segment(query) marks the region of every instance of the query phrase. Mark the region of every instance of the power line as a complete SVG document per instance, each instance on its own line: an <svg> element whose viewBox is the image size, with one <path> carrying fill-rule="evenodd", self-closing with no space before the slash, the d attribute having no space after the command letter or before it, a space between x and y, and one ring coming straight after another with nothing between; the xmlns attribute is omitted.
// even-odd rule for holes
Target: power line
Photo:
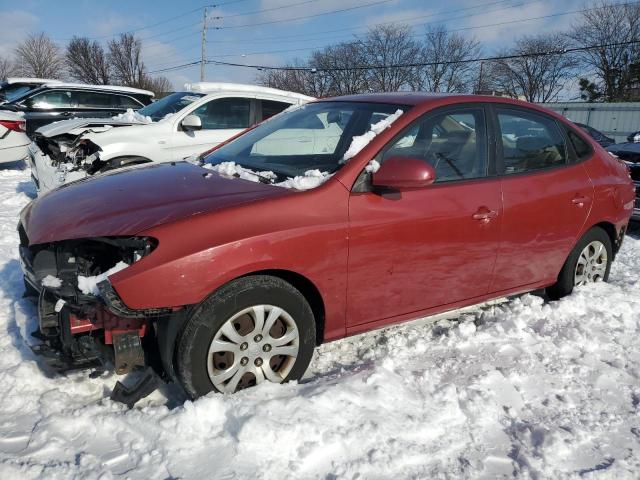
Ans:
<svg viewBox="0 0 640 480"><path fill-rule="evenodd" d="M379 0L367 4L359 5L320 13L292 18L253 23L229 26L213 27L211 28L216 30L227 29L232 29L243 28L283 23L312 18L355 10L370 7L384 3L388 3L395 0Z"/></svg>
<svg viewBox="0 0 640 480"><path fill-rule="evenodd" d="M589 9L582 9L535 17L529 17L524 19L520 19L489 24L466 27L462 27L454 29L447 29L446 32L454 32L502 26L509 24L521 23L531 21L557 17L600 9L602 6ZM293 49L266 51L219 55L212 58L225 58L241 56L249 56L291 52L311 50L320 50L328 45L321 45L323 46L305 47ZM415 33L408 36L416 38L422 37L425 34ZM513 7L520 6L524 4L514 5Z"/></svg>
<svg viewBox="0 0 640 480"><path fill-rule="evenodd" d="M322 0L307 0L299 2L292 3L285 5L247 12L231 14L213 18L218 19L224 19L237 17L241 16L245 16L256 15L254 14L269 12L283 9L297 6L317 2Z"/></svg>
<svg viewBox="0 0 640 480"><path fill-rule="evenodd" d="M512 2L514 0L500 0L449 11L445 11L419 16L413 16L409 18L403 18L392 21L378 23L366 26L352 27L348 27L317 32L311 34L314 36L323 34L357 30L386 25L401 23L418 19L431 18L435 16L451 14L490 6L500 4ZM308 34L293 34L291 35L264 37L260 37L253 39L256 42L262 42L270 40L284 40L301 37L308 36ZM237 44L238 40L220 40L211 43L232 43ZM462 18L469 18L467 16L445 19L445 21L452 20L456 20ZM498 11L509 8L513 8L514 5L491 11ZM491 13L486 11L483 11L470 16L482 14ZM542 0L537 0L529 3L537 3ZM515 6L520 6L524 4L521 3ZM318 38L315 40L321 40Z"/></svg>
<svg viewBox="0 0 640 480"><path fill-rule="evenodd" d="M207 63L219 65L248 68L259 70L302 71L310 72L312 73L326 71L350 71L373 70L397 68L409 68L442 65L451 65L504 60L508 60L520 58L531 58L545 56L554 56L602 48L640 44L640 40L631 41L571 48L521 54L506 55L449 61L431 62L418 62L401 64L381 65L365 65L349 67L328 67L324 68L316 67L299 67L277 66L252 65L209 60Z"/></svg>
<svg viewBox="0 0 640 480"><path fill-rule="evenodd" d="M560 49L541 52L483 57L468 59L448 61L430 62L418 62L401 64L379 65L364 65L349 67L309 67L272 66L244 64L211 60L206 61L207 64L236 67L248 68L259 70L298 71L314 73L326 71L350 71L373 70L397 68L410 68L443 65L452 65L517 59L520 58L532 58L544 56L554 56L603 48L640 44L640 40L634 40L630 41ZM200 64L200 60L187 63L150 72L148 73L159 73L177 70L195 65Z"/></svg>

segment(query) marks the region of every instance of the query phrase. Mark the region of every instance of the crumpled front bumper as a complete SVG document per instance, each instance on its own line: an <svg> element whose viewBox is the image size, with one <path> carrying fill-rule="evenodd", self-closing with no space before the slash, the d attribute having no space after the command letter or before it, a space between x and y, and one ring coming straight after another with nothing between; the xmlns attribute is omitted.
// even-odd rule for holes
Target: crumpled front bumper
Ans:
<svg viewBox="0 0 640 480"><path fill-rule="evenodd" d="M34 141L29 145L28 154L28 158L31 169L31 175L39 195L47 192L67 183L84 178L88 175L83 171L70 171L66 165L53 165L51 158L42 151Z"/></svg>

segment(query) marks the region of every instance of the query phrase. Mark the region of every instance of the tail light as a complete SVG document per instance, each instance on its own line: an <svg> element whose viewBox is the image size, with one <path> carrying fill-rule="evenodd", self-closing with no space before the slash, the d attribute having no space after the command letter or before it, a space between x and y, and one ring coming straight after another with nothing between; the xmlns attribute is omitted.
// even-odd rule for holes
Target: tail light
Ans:
<svg viewBox="0 0 640 480"><path fill-rule="evenodd" d="M0 125L1 125L7 129L12 131L21 132L26 132L26 122L23 120L13 121L15 120L0 120Z"/></svg>

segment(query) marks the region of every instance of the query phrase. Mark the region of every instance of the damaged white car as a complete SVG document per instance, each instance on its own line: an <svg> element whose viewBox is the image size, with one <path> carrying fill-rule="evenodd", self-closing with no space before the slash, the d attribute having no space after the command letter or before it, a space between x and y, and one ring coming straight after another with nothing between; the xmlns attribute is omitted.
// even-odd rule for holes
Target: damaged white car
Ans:
<svg viewBox="0 0 640 480"><path fill-rule="evenodd" d="M137 164L175 161L199 154L223 142L254 124L258 123L294 105L301 105L313 99L300 94L259 86L223 83L204 83L186 84L183 91L173 93L135 112L128 112L109 119L74 119L53 123L38 130L29 149L29 159L32 171L32 177L39 193L44 193L66 183L99 173Z"/></svg>

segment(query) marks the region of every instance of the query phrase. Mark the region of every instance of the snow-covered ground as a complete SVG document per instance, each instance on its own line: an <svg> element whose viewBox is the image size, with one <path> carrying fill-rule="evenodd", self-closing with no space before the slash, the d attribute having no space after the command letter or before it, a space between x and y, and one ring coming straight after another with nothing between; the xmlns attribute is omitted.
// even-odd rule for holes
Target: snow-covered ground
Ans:
<svg viewBox="0 0 640 480"><path fill-rule="evenodd" d="M85 372L59 376L44 374L28 346L36 322L34 305L23 299L15 229L18 212L34 193L27 170L0 170L0 478L4 480L37 478L248 479L299 479L512 478L637 478L640 474L640 240L629 236L612 270L611 283L584 288L560 302L547 303L537 296L528 295L436 321L407 324L325 345L318 350L307 380L301 384L265 385L232 396L212 395L192 403L184 401L177 387L166 387L132 410L106 399L117 378L109 374L92 380Z"/></svg>

